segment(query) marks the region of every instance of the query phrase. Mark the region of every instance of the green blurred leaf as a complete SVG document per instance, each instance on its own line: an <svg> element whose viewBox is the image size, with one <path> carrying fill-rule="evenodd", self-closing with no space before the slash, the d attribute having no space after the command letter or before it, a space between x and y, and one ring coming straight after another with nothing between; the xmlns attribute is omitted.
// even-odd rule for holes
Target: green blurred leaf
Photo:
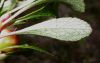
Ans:
<svg viewBox="0 0 100 63"><path fill-rule="evenodd" d="M71 5L71 6L73 9L73 10L81 12L84 12L85 10L85 5L84 0L51 0L49 1L56 2L63 2L63 3Z"/></svg>
<svg viewBox="0 0 100 63"><path fill-rule="evenodd" d="M1 12L5 2L5 0L1 0L0 5L0 14Z"/></svg>
<svg viewBox="0 0 100 63"><path fill-rule="evenodd" d="M0 54L0 61L4 60L8 55L6 54Z"/></svg>
<svg viewBox="0 0 100 63"><path fill-rule="evenodd" d="M7 49L20 48L25 48L23 49L27 48L25 49L30 49L34 50L48 54L53 56L53 55L45 50L43 50L43 49L36 46L31 45L31 46L27 44L23 44L25 45L22 45L10 46L2 49ZM10 51L10 53L11 53L11 52Z"/></svg>
<svg viewBox="0 0 100 63"><path fill-rule="evenodd" d="M85 5L84 0L59 0L65 3L70 4L74 10L81 12L84 12L85 10Z"/></svg>
<svg viewBox="0 0 100 63"><path fill-rule="evenodd" d="M17 0L7 0L6 2L5 0L4 6L2 10L2 13L8 11L12 10L16 5L17 4Z"/></svg>
<svg viewBox="0 0 100 63"><path fill-rule="evenodd" d="M44 6L44 7L41 8L26 15L15 20L17 21L13 24L16 25L26 23L24 22L23 21L31 19L39 19L41 17L47 17L54 16L52 12Z"/></svg>

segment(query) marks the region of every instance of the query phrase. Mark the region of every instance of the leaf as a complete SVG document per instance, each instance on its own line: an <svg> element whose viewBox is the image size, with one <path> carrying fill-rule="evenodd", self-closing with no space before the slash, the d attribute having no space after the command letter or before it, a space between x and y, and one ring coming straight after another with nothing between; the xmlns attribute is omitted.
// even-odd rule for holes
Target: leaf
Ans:
<svg viewBox="0 0 100 63"><path fill-rule="evenodd" d="M17 25L21 23L23 23L23 21L30 19L34 19L44 17L49 17L54 16L53 13L44 6L39 9L28 14L24 16L17 19L16 18L16 22L12 25ZM24 21L24 23L25 23L25 22Z"/></svg>
<svg viewBox="0 0 100 63"><path fill-rule="evenodd" d="M0 54L0 61L4 60L8 55L6 54Z"/></svg>
<svg viewBox="0 0 100 63"><path fill-rule="evenodd" d="M17 0L7 0L4 4L4 6L2 10L2 12L5 12L11 10L16 6L17 2Z"/></svg>
<svg viewBox="0 0 100 63"><path fill-rule="evenodd" d="M55 1L56 2L63 2L63 3L71 5L72 7L75 11L84 12L85 10L85 5L84 0L49 0L53 2Z"/></svg>
<svg viewBox="0 0 100 63"><path fill-rule="evenodd" d="M60 0L65 3L70 4L75 11L84 12L85 10L85 5L84 0Z"/></svg>
<svg viewBox="0 0 100 63"><path fill-rule="evenodd" d="M5 2L5 0L1 0L0 3L0 12L1 12Z"/></svg>
<svg viewBox="0 0 100 63"><path fill-rule="evenodd" d="M33 46L27 45L29 44L26 44L22 45L11 46L1 49L4 50L2 49L7 49L20 48L24 48L25 50L25 48L34 50L48 54L52 56L53 56L53 55L45 50L42 50L44 49L31 45ZM11 53L11 52L10 51L10 53Z"/></svg>
<svg viewBox="0 0 100 63"><path fill-rule="evenodd" d="M70 18L61 18L48 20L44 22L40 23L37 24L23 29L18 31L12 32L8 34L5 35L5 34L0 37L2 37L10 35L19 34L33 34L38 35L45 36L61 40L70 41L77 41L85 37L89 36L92 31L92 30L89 24L86 22L82 20L77 18L73 18L69 17Z"/></svg>

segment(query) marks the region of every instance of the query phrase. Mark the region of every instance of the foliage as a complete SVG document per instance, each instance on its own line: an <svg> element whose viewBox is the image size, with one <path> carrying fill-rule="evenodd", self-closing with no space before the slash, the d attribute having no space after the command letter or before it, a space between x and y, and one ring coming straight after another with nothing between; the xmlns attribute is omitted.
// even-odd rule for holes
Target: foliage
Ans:
<svg viewBox="0 0 100 63"><path fill-rule="evenodd" d="M53 19L46 21L43 22L35 25L33 25L29 27L25 28L21 30L16 31L8 34L8 35L21 34L33 34L45 36L58 39L60 40L71 41L76 41L81 39L87 36L91 33L92 29L91 29L90 25L87 25L89 24L79 19L75 18L60 18L58 19Z"/></svg>
<svg viewBox="0 0 100 63"><path fill-rule="evenodd" d="M70 5L72 9L76 11L83 12L85 11L85 5L83 0L54 0L56 1L52 0L28 0L24 1L14 0L9 0L9 5L5 5L8 3L4 3L8 1L2 0L1 0L0 7L0 13L1 17L5 15L6 14L10 15L9 19L8 17L4 22L2 22L7 16L3 17L5 18L0 18L1 22L0 29L1 32L4 28L5 29L8 27L13 27L13 25L18 25L22 23L31 19L32 20L36 19L37 18L39 19L41 17L49 17L53 19L47 19L49 20L44 19L43 22L30 26L27 27L23 29L14 31L10 33L6 34L4 34L0 35L0 38L2 38L6 36L13 35L28 34L39 35L49 37L60 40L67 41L77 41L82 39L90 35L92 31L92 30L89 24L83 20L76 18L68 17L60 18L56 18L58 14L58 9L57 9L60 3L64 3ZM48 53L48 52L40 48L36 47L33 45L34 46L29 46L28 44L28 46L21 44L23 45L11 46L12 49L13 48L27 48L35 50L46 53ZM39 8L34 10L36 11L26 12L31 8ZM26 15L20 17L19 15L23 14L21 13L26 13ZM20 3L23 2L29 2L25 4ZM49 5L52 3L54 5ZM10 47L6 47L9 48L10 48ZM43 5L44 4L46 5Z"/></svg>

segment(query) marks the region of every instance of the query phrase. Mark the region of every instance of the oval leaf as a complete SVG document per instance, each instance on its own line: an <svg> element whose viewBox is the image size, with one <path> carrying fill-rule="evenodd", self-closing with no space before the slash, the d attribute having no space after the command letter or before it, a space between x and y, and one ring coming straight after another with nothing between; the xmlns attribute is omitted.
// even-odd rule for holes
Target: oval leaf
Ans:
<svg viewBox="0 0 100 63"><path fill-rule="evenodd" d="M58 2L62 2L66 4L69 4L72 8L72 9L76 11L83 12L85 11L85 5L84 0L50 0L51 2L55 2L53 1Z"/></svg>
<svg viewBox="0 0 100 63"><path fill-rule="evenodd" d="M84 12L85 10L85 5L84 0L60 0L65 3L70 4L75 11Z"/></svg>
<svg viewBox="0 0 100 63"><path fill-rule="evenodd" d="M61 40L70 41L76 41L81 39L87 36L89 36L92 31L92 30L89 24L86 22L77 18L73 18L69 17L70 18L61 18L48 20L44 22L31 26L18 31L16 31L6 35L3 36L6 36L16 34L34 34L38 35L45 36Z"/></svg>

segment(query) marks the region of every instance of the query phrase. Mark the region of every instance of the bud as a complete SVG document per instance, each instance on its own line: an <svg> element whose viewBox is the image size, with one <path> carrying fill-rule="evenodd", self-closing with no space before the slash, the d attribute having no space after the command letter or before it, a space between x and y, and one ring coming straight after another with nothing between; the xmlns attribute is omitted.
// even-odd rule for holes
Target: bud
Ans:
<svg viewBox="0 0 100 63"><path fill-rule="evenodd" d="M18 41L17 40L17 36L15 35L11 35L13 36L8 36L0 39L0 51L3 52L8 52L13 50L11 49L6 49L6 47L12 46L16 45ZM10 33L11 31L7 29L5 29L1 31L1 35L4 34Z"/></svg>

